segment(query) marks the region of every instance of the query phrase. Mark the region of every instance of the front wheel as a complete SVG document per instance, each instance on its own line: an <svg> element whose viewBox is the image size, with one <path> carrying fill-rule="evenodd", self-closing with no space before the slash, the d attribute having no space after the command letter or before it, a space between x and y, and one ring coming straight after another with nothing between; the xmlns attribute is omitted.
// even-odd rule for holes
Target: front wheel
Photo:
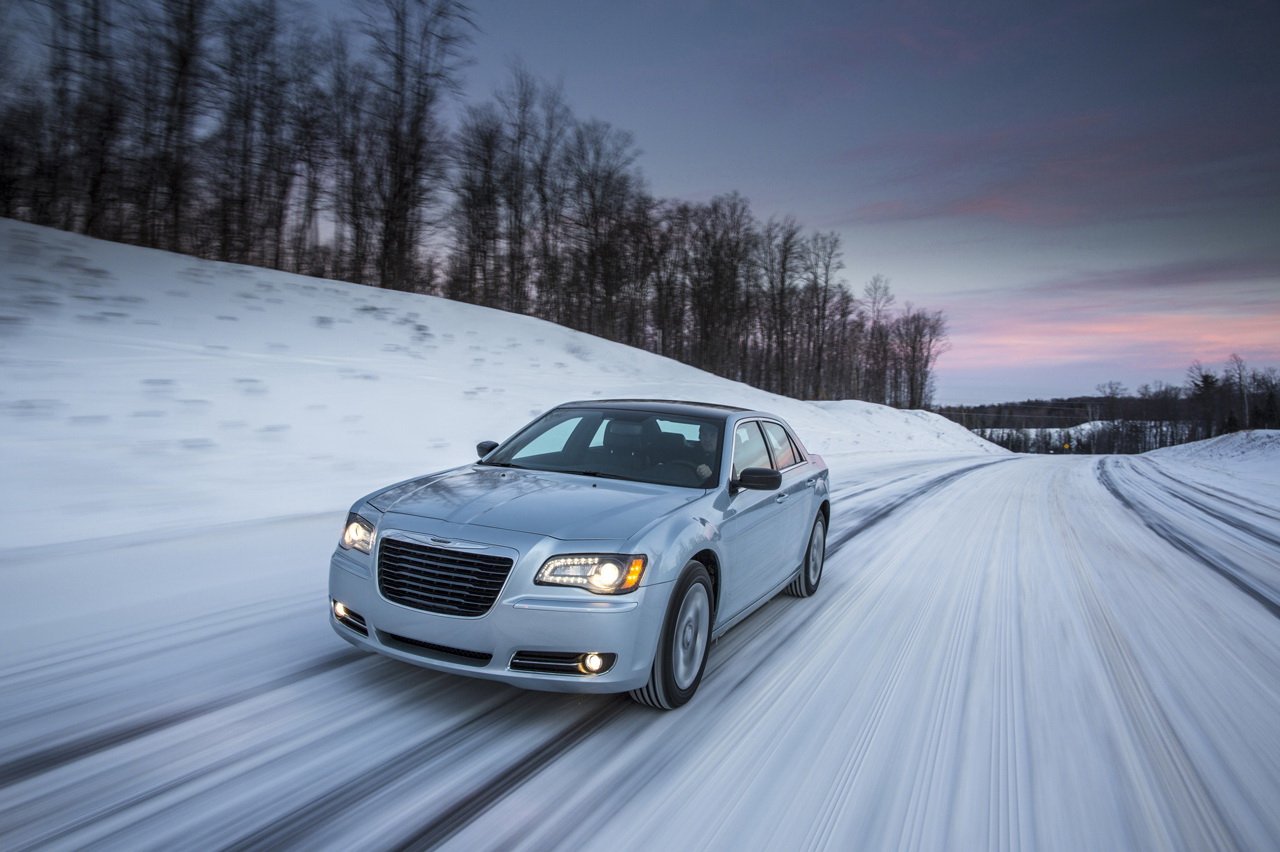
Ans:
<svg viewBox="0 0 1280 852"><path fill-rule="evenodd" d="M798 597L809 597L815 593L821 580L825 557L825 538L826 530L824 518L821 513L815 519L806 553L804 562L798 575L787 587L788 594Z"/></svg>
<svg viewBox="0 0 1280 852"><path fill-rule="evenodd" d="M710 577L703 564L690 560L676 585L671 597L648 682L644 687L629 692L630 697L639 703L665 710L675 709L686 703L697 690L704 672L709 650L712 618L712 589Z"/></svg>

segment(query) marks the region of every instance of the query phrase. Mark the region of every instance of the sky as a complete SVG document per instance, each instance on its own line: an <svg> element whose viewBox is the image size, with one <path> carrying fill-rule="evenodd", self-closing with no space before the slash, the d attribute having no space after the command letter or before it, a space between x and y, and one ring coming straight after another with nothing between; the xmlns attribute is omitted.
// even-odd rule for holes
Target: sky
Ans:
<svg viewBox="0 0 1280 852"><path fill-rule="evenodd" d="M650 189L656 196L700 201L734 190L746 195L758 217L792 215L809 230L836 231L843 239L846 281L857 292L876 273L887 276L898 299L947 314L951 345L938 364L937 403L960 404L1093 393L1099 383L1180 383L1193 359L1217 367L1234 351L1253 366L1280 366L1280 50L1280 6L1271 0L1237 0L1228 4L1159 2L794 2L473 0L473 62L465 69L464 96L470 102L488 99L518 61L542 79L559 83L578 117L602 119L634 134Z"/></svg>

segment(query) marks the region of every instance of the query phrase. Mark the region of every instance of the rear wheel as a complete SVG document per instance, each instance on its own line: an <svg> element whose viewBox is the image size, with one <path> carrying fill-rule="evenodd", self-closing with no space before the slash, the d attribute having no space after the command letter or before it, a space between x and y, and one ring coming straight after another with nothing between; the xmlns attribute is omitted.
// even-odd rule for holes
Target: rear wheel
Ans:
<svg viewBox="0 0 1280 852"><path fill-rule="evenodd" d="M691 560L686 566L672 594L648 682L645 686L629 693L634 701L660 709L674 709L683 705L694 695L701 681L709 651L712 619L712 588L709 574L701 563Z"/></svg>
<svg viewBox="0 0 1280 852"><path fill-rule="evenodd" d="M786 590L791 595L798 597L809 597L815 593L821 580L825 557L825 538L826 530L824 517L820 513L815 520L803 564L799 573Z"/></svg>

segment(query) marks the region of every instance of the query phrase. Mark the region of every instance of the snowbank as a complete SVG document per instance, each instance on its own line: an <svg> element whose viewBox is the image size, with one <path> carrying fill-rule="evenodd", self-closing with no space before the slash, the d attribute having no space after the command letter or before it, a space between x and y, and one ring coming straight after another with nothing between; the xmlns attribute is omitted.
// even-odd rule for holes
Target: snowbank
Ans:
<svg viewBox="0 0 1280 852"><path fill-rule="evenodd" d="M813 450L824 453L907 451L937 454L1004 452L939 417L860 403L809 404L759 391L670 360L527 317L420 295L406 294L114 244L0 219L0 420L5 434L1 491L19 546L336 510L380 484L473 459L476 441L504 438L533 416L567 399L622 397L683 398L770 409L790 420Z"/></svg>
<svg viewBox="0 0 1280 852"><path fill-rule="evenodd" d="M1280 430L1247 430L1200 441L1152 451L1146 455L1162 460L1175 460L1219 464L1258 464L1274 466L1280 474Z"/></svg>

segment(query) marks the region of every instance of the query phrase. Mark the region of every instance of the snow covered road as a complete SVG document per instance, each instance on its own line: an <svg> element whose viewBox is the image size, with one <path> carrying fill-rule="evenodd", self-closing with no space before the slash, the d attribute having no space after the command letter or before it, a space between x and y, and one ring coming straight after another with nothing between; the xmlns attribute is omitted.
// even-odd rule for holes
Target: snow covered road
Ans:
<svg viewBox="0 0 1280 852"><path fill-rule="evenodd" d="M0 565L17 600L56 573L76 618L59 619L57 601L12 614L5 632L0 732L0 844L4 849L332 847L581 848L1264 849L1280 842L1280 486L1261 480L1236 484L1178 460L973 456L868 468L851 456L832 458L835 502L825 583L814 600L777 599L720 640L696 700L678 712L658 714L620 698L539 694L438 674L358 653L332 635L325 619L325 571L341 512L0 554ZM123 565L152 578L146 594L110 582ZM179 565L206 582L166 581Z"/></svg>

